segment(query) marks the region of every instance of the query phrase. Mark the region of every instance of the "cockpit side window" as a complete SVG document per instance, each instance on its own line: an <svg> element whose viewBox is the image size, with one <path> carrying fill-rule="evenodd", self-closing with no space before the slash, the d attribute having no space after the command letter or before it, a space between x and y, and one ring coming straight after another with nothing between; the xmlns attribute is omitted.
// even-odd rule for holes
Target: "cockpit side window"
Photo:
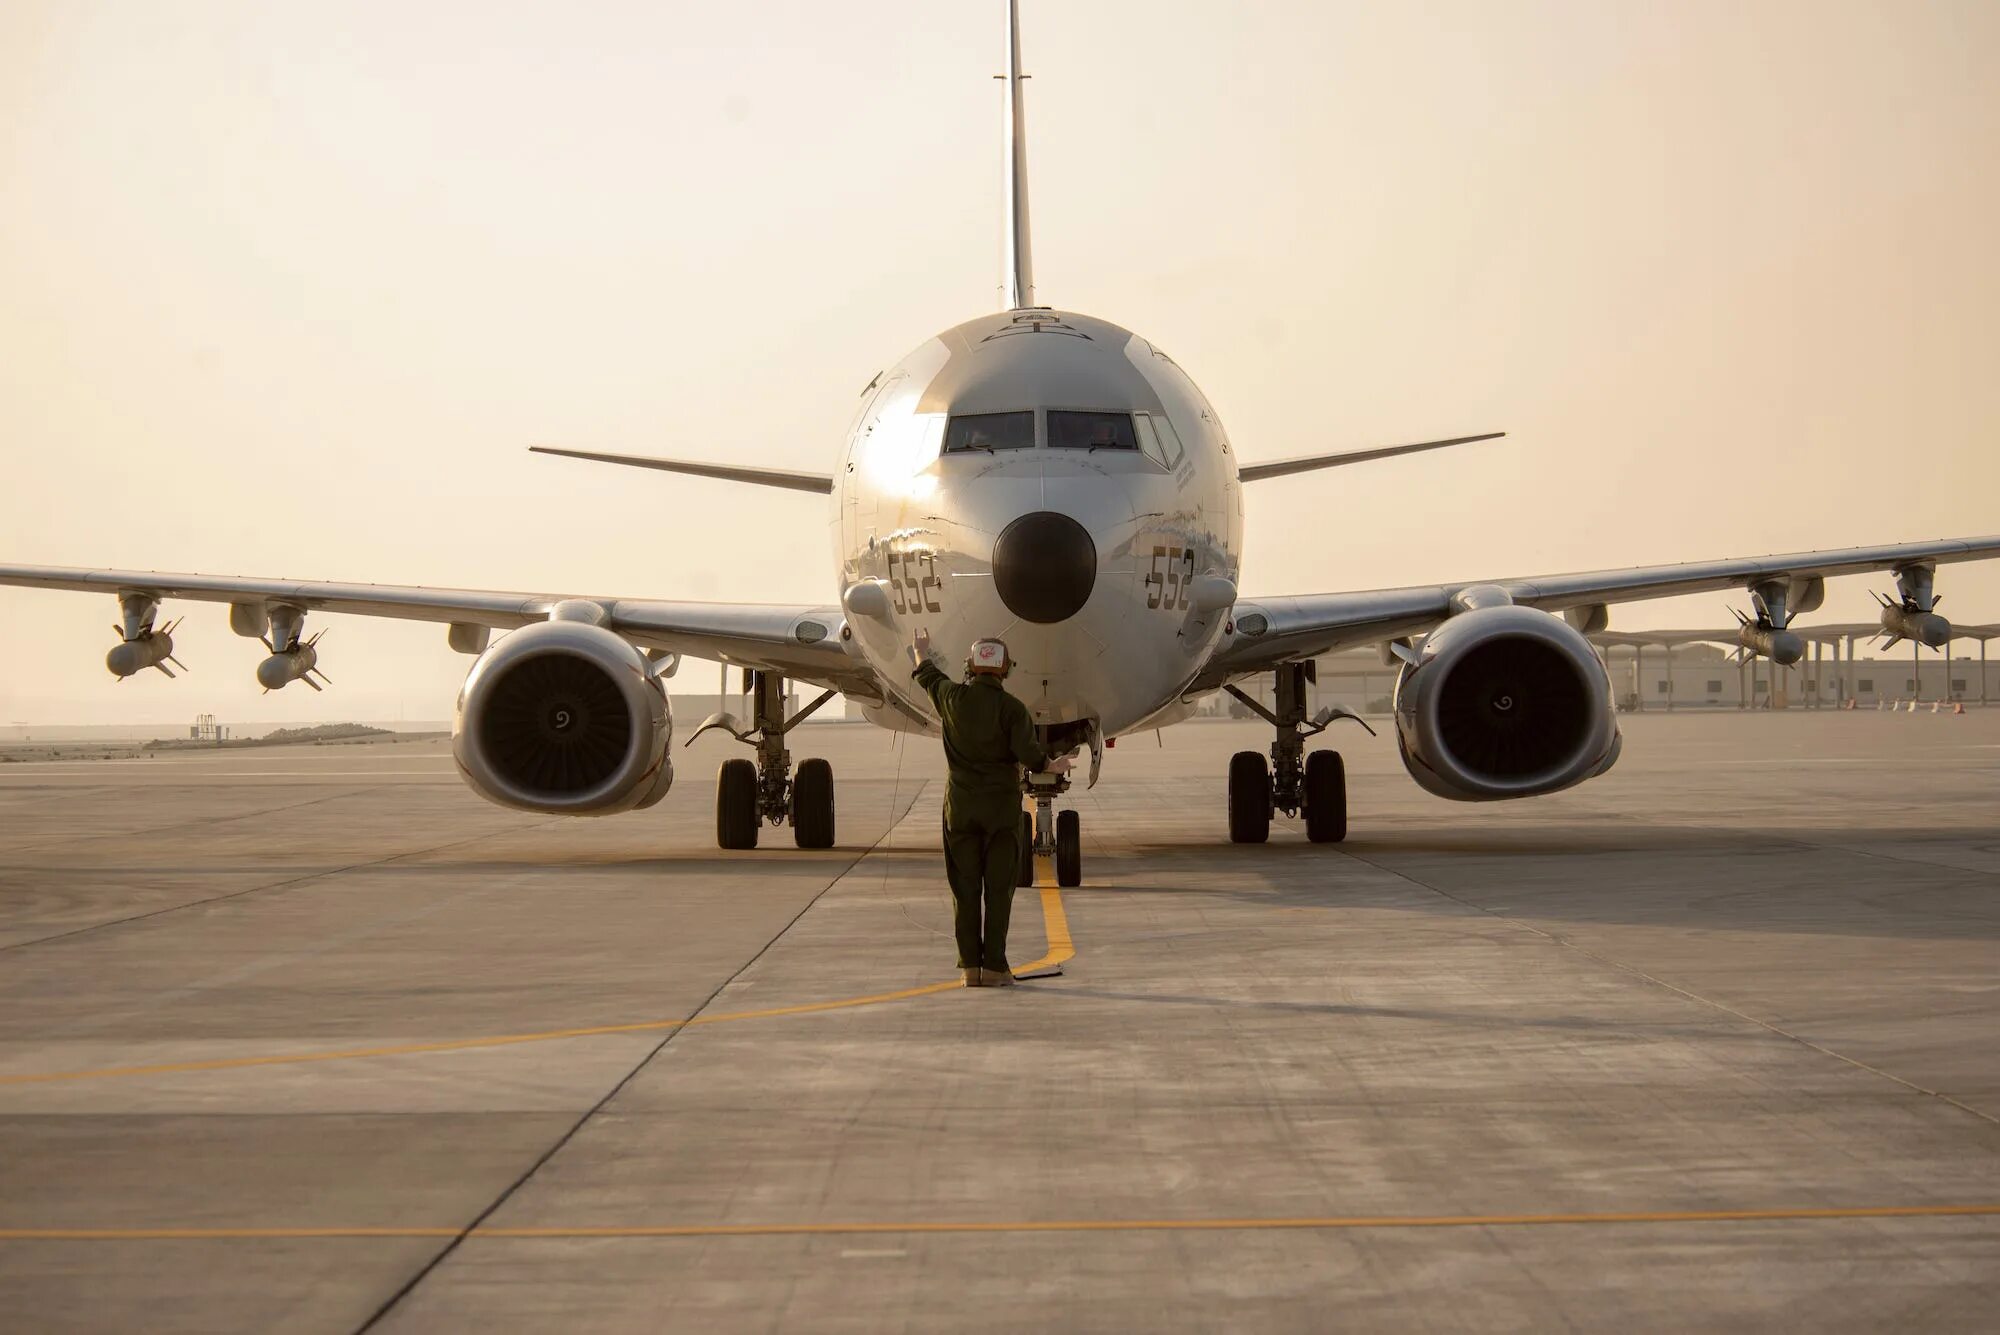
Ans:
<svg viewBox="0 0 2000 1335"><path fill-rule="evenodd" d="M1146 452L1170 470L1178 467L1184 455L1183 446L1170 420L1163 414L1139 414L1138 419L1141 430L1142 445L1147 445Z"/></svg>
<svg viewBox="0 0 2000 1335"><path fill-rule="evenodd" d="M1035 444L1034 413L1030 411L954 415L950 418L945 433L943 453L1033 448Z"/></svg>
<svg viewBox="0 0 2000 1335"><path fill-rule="evenodd" d="M1141 450L1150 460L1166 468L1165 456L1158 436L1154 428L1151 415L1143 413L1133 415Z"/></svg>
<svg viewBox="0 0 2000 1335"><path fill-rule="evenodd" d="M1050 410L1047 415L1050 446L1056 448L1139 450L1139 443L1130 413Z"/></svg>

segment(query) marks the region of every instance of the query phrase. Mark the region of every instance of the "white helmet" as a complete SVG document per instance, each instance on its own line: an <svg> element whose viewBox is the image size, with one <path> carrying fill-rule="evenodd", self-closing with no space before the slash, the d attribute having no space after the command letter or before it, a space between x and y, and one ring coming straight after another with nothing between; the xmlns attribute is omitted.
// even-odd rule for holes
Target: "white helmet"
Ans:
<svg viewBox="0 0 2000 1335"><path fill-rule="evenodd" d="M1010 654L1004 642L996 638L983 638L973 643L967 662L968 672L974 674L989 674L1004 677L1011 671L1012 665Z"/></svg>

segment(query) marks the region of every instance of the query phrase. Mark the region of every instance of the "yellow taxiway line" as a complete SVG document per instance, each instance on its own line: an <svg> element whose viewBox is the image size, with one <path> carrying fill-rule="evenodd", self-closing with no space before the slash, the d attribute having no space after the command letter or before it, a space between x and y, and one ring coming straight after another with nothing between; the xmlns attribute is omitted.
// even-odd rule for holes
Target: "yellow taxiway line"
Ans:
<svg viewBox="0 0 2000 1335"><path fill-rule="evenodd" d="M809 1223L513 1227L483 1226L467 1231L446 1227L153 1228L0 1228L0 1241L196 1241L213 1240L427 1238L521 1239L696 1238L828 1235L1045 1233L1190 1231L1359 1230L1820 1221L2000 1216L2000 1203L1899 1206L1807 1207L1770 1209L1236 1218L1014 1220L1010 1221L864 1221Z"/></svg>
<svg viewBox="0 0 2000 1335"><path fill-rule="evenodd" d="M65 1071L0 1074L0 1087L22 1085L214 1071L462 1051L601 1036L662 1031L709 1025L822 1013L902 1001L958 989L963 985L955 980L835 1000L665 1020L655 1020L429 1042ZM1016 969L1023 974L1055 967L1076 955L1058 886L1038 879L1048 948L1044 957Z"/></svg>
<svg viewBox="0 0 2000 1335"><path fill-rule="evenodd" d="M1013 968L1017 974L1029 974L1056 967L1076 956L1060 891L1055 884L1044 883L1038 886L1043 912L1047 952L1041 959Z"/></svg>

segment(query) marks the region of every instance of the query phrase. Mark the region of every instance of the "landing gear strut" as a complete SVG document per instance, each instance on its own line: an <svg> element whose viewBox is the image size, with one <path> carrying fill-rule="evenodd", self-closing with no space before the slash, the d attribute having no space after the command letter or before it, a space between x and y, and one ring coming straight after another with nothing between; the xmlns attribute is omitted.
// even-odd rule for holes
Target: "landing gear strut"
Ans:
<svg viewBox="0 0 2000 1335"><path fill-rule="evenodd" d="M1033 856L1044 856L1054 859L1058 885L1067 888L1081 884L1080 816L1073 810L1054 811L1055 799L1070 788L1067 776L1043 773L1027 776L1026 787L1036 806L1031 826L1027 814L1023 813L1024 831L1032 831L1031 854L1024 859L1019 884L1025 886L1033 883Z"/></svg>
<svg viewBox="0 0 2000 1335"><path fill-rule="evenodd" d="M1313 842L1339 842L1345 838L1347 822L1344 762L1338 752L1326 751L1305 755L1305 742L1341 718L1354 719L1373 735L1373 729L1356 715L1334 706L1325 706L1309 719L1306 712L1307 684L1317 678L1313 662L1282 664L1275 671L1275 709L1269 709L1234 685L1224 685L1226 691L1276 728L1269 766L1256 751L1237 752L1230 761L1228 788L1228 821L1233 843L1265 843L1274 812L1304 816L1308 838Z"/></svg>
<svg viewBox="0 0 2000 1335"><path fill-rule="evenodd" d="M1034 881L1034 857L1052 857L1060 887L1073 887L1081 884L1080 815L1074 810L1055 811L1055 800L1071 788L1069 775L1044 772L1025 775L1024 792L1034 805L1033 819L1023 812L1024 851L1018 884L1025 887ZM1079 747L1088 746L1092 757L1091 780L1094 784L1103 745L1094 720L1081 720L1037 727L1038 736L1049 757L1073 754Z"/></svg>
<svg viewBox="0 0 2000 1335"><path fill-rule="evenodd" d="M719 728L755 750L756 760L737 758L725 761L717 774L716 841L724 849L754 849L762 823L790 824L800 848L831 848L835 838L834 788L831 767L823 758L801 761L796 778L791 775L791 756L784 743L785 735L831 699L836 692L827 689L790 719L784 719L784 676L773 672L747 670L745 675L752 708L752 720L746 728L733 715L719 712L703 722L684 745L712 728Z"/></svg>

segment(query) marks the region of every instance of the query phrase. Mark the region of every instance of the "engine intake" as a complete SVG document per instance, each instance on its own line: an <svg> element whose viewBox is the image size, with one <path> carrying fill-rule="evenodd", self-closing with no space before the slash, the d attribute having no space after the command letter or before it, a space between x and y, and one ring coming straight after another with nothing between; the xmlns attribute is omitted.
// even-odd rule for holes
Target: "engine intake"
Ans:
<svg viewBox="0 0 2000 1335"><path fill-rule="evenodd" d="M590 623L561 620L534 624L512 633L479 656L460 691L454 725L453 753L468 785L492 802L518 809L572 815L611 814L653 805L671 785L671 712L662 684L645 655L617 634Z"/></svg>
<svg viewBox="0 0 2000 1335"><path fill-rule="evenodd" d="M1536 609L1497 605L1456 615L1426 638L1414 661L1405 666L1397 682L1395 708L1399 746L1406 766L1420 785L1437 796L1466 801L1509 799L1557 791L1606 771L1617 758L1620 743L1605 666L1586 638L1564 620Z"/></svg>

